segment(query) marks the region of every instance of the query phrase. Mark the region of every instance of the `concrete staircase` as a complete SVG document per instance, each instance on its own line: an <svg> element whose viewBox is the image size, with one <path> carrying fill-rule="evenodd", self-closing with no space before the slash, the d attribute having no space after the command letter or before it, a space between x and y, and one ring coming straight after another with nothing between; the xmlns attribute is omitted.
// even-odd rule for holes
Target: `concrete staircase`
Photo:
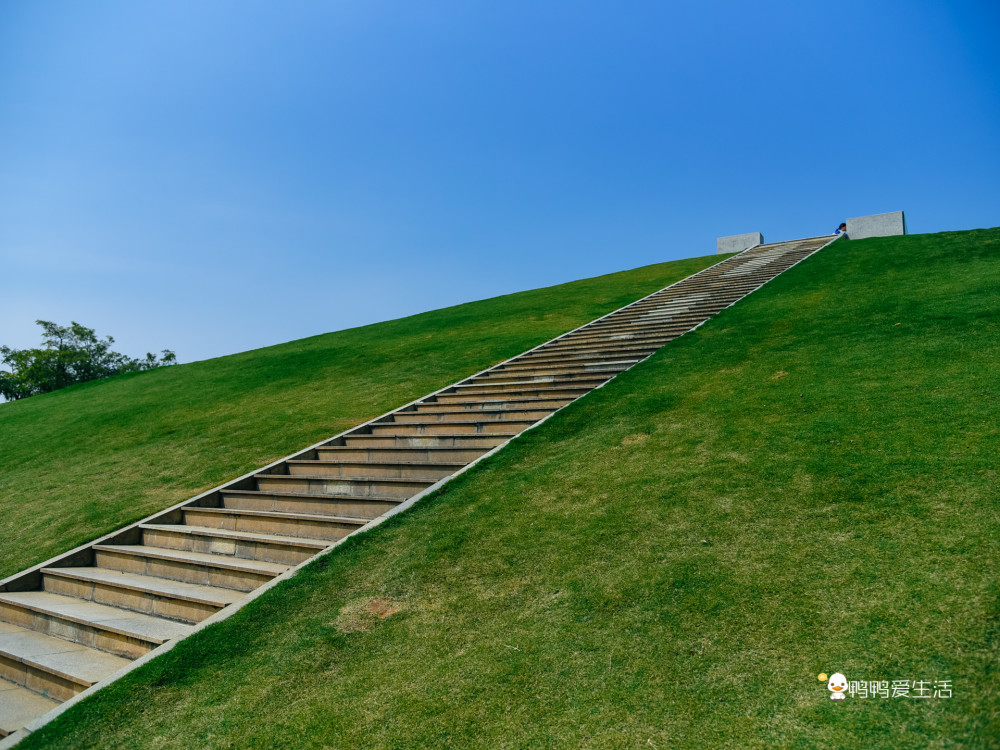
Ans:
<svg viewBox="0 0 1000 750"><path fill-rule="evenodd" d="M251 595L347 536L401 510L472 463L562 407L603 384L833 240L829 236L755 247L512 359L397 410L29 570L0 581L0 736L18 732L0 745L7 746L55 716L54 709L101 682L108 682L133 666L135 660L182 639L202 623L230 615Z"/></svg>

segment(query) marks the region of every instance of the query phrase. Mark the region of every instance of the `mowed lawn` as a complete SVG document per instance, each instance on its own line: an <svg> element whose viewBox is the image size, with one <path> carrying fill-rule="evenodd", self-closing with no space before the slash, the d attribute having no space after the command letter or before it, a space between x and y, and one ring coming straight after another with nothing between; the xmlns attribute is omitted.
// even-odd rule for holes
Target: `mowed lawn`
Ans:
<svg viewBox="0 0 1000 750"><path fill-rule="evenodd" d="M98 381L0 406L0 579L337 433L483 369L722 260L725 256L707 256L662 264L466 304L378 324L327 334L226 357Z"/></svg>
<svg viewBox="0 0 1000 750"><path fill-rule="evenodd" d="M998 486L1000 403L1000 229L836 243L532 431L412 510L350 541L219 625L207 629L27 738L22 748L235 748L969 748L996 747L1000 729L1000 618ZM833 702L817 674L840 671L850 680L950 683L951 698L858 697Z"/></svg>

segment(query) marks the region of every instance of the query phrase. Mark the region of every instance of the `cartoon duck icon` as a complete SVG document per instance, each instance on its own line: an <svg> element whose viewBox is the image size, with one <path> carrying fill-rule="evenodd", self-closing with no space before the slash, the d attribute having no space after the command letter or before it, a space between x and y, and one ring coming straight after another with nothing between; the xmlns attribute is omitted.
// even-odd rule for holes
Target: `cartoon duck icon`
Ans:
<svg viewBox="0 0 1000 750"><path fill-rule="evenodd" d="M845 693L848 683L845 675L838 673L834 673L829 679L828 686L828 690L831 691L831 700L844 700L846 697Z"/></svg>

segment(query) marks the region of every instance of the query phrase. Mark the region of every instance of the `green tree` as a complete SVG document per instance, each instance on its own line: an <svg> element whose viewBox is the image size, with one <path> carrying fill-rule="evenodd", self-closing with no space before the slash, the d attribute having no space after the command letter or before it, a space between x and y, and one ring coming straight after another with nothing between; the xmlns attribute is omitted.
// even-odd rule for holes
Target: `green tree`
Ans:
<svg viewBox="0 0 1000 750"><path fill-rule="evenodd" d="M9 400L15 400L60 389L72 384L106 377L117 374L151 369L176 363L176 355L170 350L162 350L162 359L148 352L144 359L135 359L111 350L114 340L110 335L100 340L94 330L73 321L70 326L60 326L52 322L37 320L43 331L43 342L40 348L22 349L0 346L0 361L10 369L0 371L0 395Z"/></svg>

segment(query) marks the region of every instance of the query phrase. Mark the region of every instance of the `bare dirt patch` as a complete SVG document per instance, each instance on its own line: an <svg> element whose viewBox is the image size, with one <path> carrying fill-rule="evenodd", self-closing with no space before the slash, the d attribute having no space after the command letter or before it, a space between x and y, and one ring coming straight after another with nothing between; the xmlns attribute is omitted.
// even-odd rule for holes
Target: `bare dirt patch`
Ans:
<svg viewBox="0 0 1000 750"><path fill-rule="evenodd" d="M369 631L379 622L401 611L405 607L402 603L391 599L381 598L373 598L353 601L342 607L334 623L337 628L344 633Z"/></svg>

